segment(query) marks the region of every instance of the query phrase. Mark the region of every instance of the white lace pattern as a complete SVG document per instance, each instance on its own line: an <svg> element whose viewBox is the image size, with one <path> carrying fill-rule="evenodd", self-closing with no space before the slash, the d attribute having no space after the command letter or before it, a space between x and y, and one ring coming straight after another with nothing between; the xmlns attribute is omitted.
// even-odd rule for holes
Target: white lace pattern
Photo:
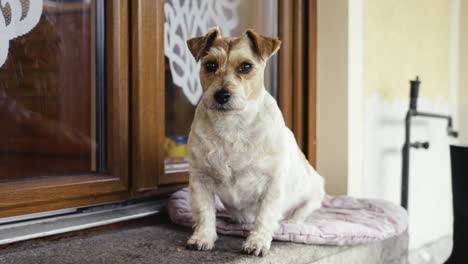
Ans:
<svg viewBox="0 0 468 264"><path fill-rule="evenodd" d="M233 29L239 25L238 8L240 4L240 0L166 0L164 7L165 17L165 54L168 58L170 62L170 68L174 83L178 86L182 88L184 94L193 105L197 104L202 94L202 89L198 79L199 65L192 57L186 45L186 40L192 37L199 36L205 33L210 28L217 25L221 28L224 34L229 35Z"/></svg>
<svg viewBox="0 0 468 264"><path fill-rule="evenodd" d="M0 0L0 4L1 8L0 13L0 67L4 64L8 56L9 44L10 40L26 34L32 30L38 23L42 14L43 8L43 0Z"/></svg>

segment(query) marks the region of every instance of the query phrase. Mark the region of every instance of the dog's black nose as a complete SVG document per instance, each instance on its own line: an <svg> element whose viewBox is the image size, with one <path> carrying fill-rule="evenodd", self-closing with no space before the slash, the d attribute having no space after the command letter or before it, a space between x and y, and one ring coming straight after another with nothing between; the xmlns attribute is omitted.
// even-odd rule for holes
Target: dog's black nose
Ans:
<svg viewBox="0 0 468 264"><path fill-rule="evenodd" d="M215 101L220 104L222 105L228 102L231 96L231 94L228 90L224 89L222 89L215 92L214 97Z"/></svg>

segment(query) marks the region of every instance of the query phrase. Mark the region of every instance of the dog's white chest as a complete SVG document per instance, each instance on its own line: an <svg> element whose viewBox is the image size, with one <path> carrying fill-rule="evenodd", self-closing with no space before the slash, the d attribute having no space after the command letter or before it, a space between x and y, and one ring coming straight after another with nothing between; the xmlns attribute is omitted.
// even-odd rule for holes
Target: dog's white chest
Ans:
<svg viewBox="0 0 468 264"><path fill-rule="evenodd" d="M239 175L244 173L245 170L253 169L254 164L250 147L235 145L236 144L242 144L240 143L236 143L230 144L226 143L224 144L218 144L216 148L209 150L206 155L206 166L209 170L210 175L222 181L233 180Z"/></svg>
<svg viewBox="0 0 468 264"><path fill-rule="evenodd" d="M241 139L229 142L206 137L206 147L202 144L198 144L197 148L201 148L197 157L193 158L197 160L198 165L203 164L203 170L213 183L214 191L236 221L246 223L252 223L255 219L257 207L255 206L262 194L269 176L265 170L260 165L265 163L257 162L261 159L265 159L267 155L260 143L252 139L248 141ZM217 147L211 147L213 143ZM200 154L205 152L205 156Z"/></svg>
<svg viewBox="0 0 468 264"><path fill-rule="evenodd" d="M189 149L192 173L218 196L230 214L236 221L244 223L251 223L255 221L259 204L274 179L277 183L281 175L277 173L282 169L285 161L286 145L283 135L284 127L279 109L273 99L268 97L269 101L265 101L261 111L255 112L250 117L248 112L243 115L230 115L210 118L202 104L198 109L189 138Z"/></svg>

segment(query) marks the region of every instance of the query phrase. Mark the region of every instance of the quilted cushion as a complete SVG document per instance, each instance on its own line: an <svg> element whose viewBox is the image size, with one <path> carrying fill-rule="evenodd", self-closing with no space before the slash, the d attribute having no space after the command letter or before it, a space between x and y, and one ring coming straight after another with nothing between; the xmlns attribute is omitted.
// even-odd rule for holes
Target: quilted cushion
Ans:
<svg viewBox="0 0 468 264"><path fill-rule="evenodd" d="M407 213L402 207L386 201L371 199L359 199L348 196L327 196L324 200L321 208L312 213L305 223L300 224L282 223L279 228L274 234L273 239L280 241L288 241L309 244L344 245L353 245L382 240L401 234L407 229ZM168 205L169 216L174 223L192 228L193 224L190 202L190 193L188 189L183 189L171 195ZM228 235L247 236L253 225L249 224L239 224L231 222L229 215L218 198L216 202L217 214L217 233Z"/></svg>

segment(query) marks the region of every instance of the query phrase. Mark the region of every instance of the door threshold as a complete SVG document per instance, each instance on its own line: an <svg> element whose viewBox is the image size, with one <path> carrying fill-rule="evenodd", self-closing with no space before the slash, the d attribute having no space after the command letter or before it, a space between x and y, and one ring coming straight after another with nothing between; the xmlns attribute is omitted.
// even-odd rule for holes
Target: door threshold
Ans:
<svg viewBox="0 0 468 264"><path fill-rule="evenodd" d="M166 200L158 200L156 201L148 201L131 204L114 204L78 209L70 209L55 211L54 214L61 213L61 215L51 216L47 213L39 214L33 219L25 220L22 217L13 219L15 222L0 224L0 245L2 245L59 234L112 224L158 214L166 204Z"/></svg>

